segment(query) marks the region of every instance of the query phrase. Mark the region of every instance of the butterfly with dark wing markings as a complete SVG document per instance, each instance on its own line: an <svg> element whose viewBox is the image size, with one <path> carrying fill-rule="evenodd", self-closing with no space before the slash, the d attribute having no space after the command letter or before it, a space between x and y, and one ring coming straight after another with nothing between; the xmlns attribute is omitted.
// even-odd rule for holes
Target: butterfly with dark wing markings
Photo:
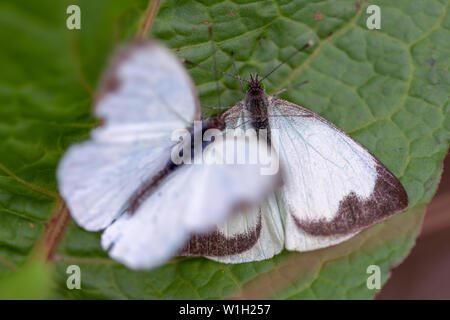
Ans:
<svg viewBox="0 0 450 320"><path fill-rule="evenodd" d="M307 109L279 98L267 95L261 82L257 76L252 76L244 100L238 103L224 114L227 127L242 127L269 130L271 144L279 155L284 185L259 207L248 210L243 214L233 216L211 233L195 234L183 248L182 254L202 256L225 263L239 263L269 259L285 248L292 251L308 251L336 245L354 236L362 230L407 208L408 204L408 195L399 180L377 159L367 150L343 131L325 119Z"/></svg>
<svg viewBox="0 0 450 320"><path fill-rule="evenodd" d="M105 230L102 235L101 244L111 257L134 269L151 268L164 262L180 250L192 234L209 230L245 204L256 204L273 191L279 180L279 175L260 175L261 164L189 164L175 165L171 159L171 151L184 143L192 144L190 140L179 142L173 141L172 135L175 130L191 127L193 121L201 119L198 99L193 83L183 66L170 51L155 41L138 41L121 49L114 57L101 82L95 103L94 114L104 122L92 131L90 140L72 146L61 160L57 174L60 193L66 202L72 216L79 225L89 231ZM198 156L205 158L217 157L227 138L210 143ZM205 121L199 133L191 130L194 136L212 128L223 129L224 119L220 116ZM255 142L237 137L234 142L248 148Z"/></svg>

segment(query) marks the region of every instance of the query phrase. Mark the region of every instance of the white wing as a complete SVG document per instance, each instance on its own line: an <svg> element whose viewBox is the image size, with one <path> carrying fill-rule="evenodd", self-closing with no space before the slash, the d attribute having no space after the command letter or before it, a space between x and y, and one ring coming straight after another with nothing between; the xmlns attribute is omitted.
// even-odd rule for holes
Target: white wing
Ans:
<svg viewBox="0 0 450 320"><path fill-rule="evenodd" d="M230 213L237 210L242 206L256 203L272 192L274 186L279 179L279 175L261 175L261 164L207 164L198 165L185 165L181 166L171 173L154 192L140 206L135 213L122 215L109 227L105 231L102 236L102 247L108 249L111 257L134 269L150 268L159 265L181 250L183 246L193 233L208 231L217 224L222 222ZM221 156L220 152L215 153L227 139L220 142L214 142L204 152L205 158ZM251 143L237 138L237 142L247 145Z"/></svg>
<svg viewBox="0 0 450 320"><path fill-rule="evenodd" d="M125 129L120 133L121 137L128 129L138 126L139 130L148 129L154 132L158 130L169 131L186 127L194 120L199 119L200 111L197 95L192 82L184 67L170 51L156 42L140 41L120 49L112 59L109 68L104 75L100 85L95 108L95 114L100 118L104 119L106 127L110 126L112 130Z"/></svg>
<svg viewBox="0 0 450 320"><path fill-rule="evenodd" d="M170 149L173 143L170 139L173 130L184 128L194 120L199 118L199 109L196 95L188 74L175 56L162 46L154 42L139 42L121 49L114 58L101 83L94 114L103 119L103 125L92 131L90 140L71 147L60 162L57 174L59 189L77 223L86 229L92 231L103 229L123 212L125 203L141 183L164 167L170 156Z"/></svg>
<svg viewBox="0 0 450 320"><path fill-rule="evenodd" d="M406 208L408 203L407 194L396 177L365 149L341 130L311 111L280 99L271 99L269 114L269 120L274 148L278 150L284 174L283 178L284 184L279 192L279 208L285 222L285 245L288 250L305 251L330 246L346 240L360 230L384 219Z"/></svg>
<svg viewBox="0 0 450 320"><path fill-rule="evenodd" d="M79 225L90 231L97 231L105 228L118 216L123 212L125 203L133 193L150 176L163 168L169 157L168 147L155 144L142 142L133 144L104 144L93 141L89 141L70 148L59 165L58 172L59 189L69 208L72 216Z"/></svg>
<svg viewBox="0 0 450 320"><path fill-rule="evenodd" d="M284 232L275 197L273 193L270 198L259 207L249 209L234 215L218 226L216 230L210 233L193 235L183 249L182 255L199 256L204 256L210 259L224 263L241 263L253 261L259 261L271 258L282 250L284 246Z"/></svg>

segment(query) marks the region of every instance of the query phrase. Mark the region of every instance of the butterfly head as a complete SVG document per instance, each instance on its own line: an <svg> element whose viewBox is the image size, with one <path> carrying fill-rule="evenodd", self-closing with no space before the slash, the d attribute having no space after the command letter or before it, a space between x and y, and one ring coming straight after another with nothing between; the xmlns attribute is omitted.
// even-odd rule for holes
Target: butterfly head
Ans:
<svg viewBox="0 0 450 320"><path fill-rule="evenodd" d="M265 91L265 87L263 83L259 80L259 78L258 74L250 74L250 80L247 85L247 95L250 95L255 96L263 94Z"/></svg>

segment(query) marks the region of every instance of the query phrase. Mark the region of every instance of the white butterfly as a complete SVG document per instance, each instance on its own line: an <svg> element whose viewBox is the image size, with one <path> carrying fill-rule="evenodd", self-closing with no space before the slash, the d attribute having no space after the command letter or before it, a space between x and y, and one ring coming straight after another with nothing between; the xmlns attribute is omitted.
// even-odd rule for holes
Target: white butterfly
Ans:
<svg viewBox="0 0 450 320"><path fill-rule="evenodd" d="M344 132L320 116L300 106L266 94L260 81L257 76L251 78L245 99L224 114L228 127L242 126L269 130L273 147L279 152L280 164L283 170L283 186L258 208L248 210L243 214L236 215L217 227L215 232L193 236L183 250L183 255L200 255L225 263L237 263L269 259L284 248L294 251L308 251L335 245L350 238L365 228L404 210L408 205L408 197L403 187L396 177L378 160L363 147Z"/></svg>
<svg viewBox="0 0 450 320"><path fill-rule="evenodd" d="M175 56L158 43L142 41L123 48L113 60L103 79L95 105L95 115L103 120L103 124L92 131L90 140L73 146L66 153L60 163L57 174L60 193L65 200L72 216L79 225L89 231L105 230L102 235L101 244L111 257L134 269L151 268L164 262L180 250L192 234L208 231L244 205L259 203L264 197L272 192L279 181L279 175L260 175L261 164L246 164L174 165L170 158L174 147L181 144L171 140L174 130L191 126L192 122L200 119L200 109L193 83L184 68ZM220 152L228 139L213 141L202 153L193 157L211 158L223 156ZM233 142L246 148L258 143L244 138L236 138ZM207 120L203 129L215 126L220 118Z"/></svg>

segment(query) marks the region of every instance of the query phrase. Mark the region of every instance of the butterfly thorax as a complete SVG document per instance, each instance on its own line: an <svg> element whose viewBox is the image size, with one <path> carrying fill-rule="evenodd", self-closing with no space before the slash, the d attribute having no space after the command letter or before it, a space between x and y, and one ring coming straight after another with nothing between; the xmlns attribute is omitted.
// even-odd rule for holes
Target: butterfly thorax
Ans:
<svg viewBox="0 0 450 320"><path fill-rule="evenodd" d="M251 125L258 131L261 129L269 129L268 116L267 111L269 103L268 96L265 92L264 88L262 84L258 79L258 75L254 76L251 75L250 79L250 83L246 93L246 96L244 100L245 107L250 114L251 118Z"/></svg>

